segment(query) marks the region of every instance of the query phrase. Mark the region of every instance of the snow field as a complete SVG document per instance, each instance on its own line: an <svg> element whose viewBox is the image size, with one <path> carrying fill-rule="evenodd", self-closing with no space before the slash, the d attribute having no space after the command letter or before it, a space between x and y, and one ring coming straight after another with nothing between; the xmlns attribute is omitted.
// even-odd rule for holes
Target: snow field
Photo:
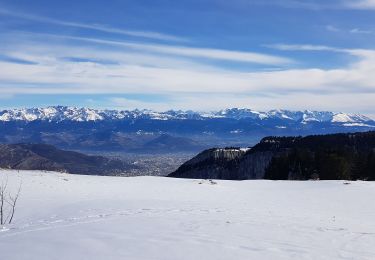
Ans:
<svg viewBox="0 0 375 260"><path fill-rule="evenodd" d="M0 181L8 178L9 188L14 191L22 181L22 191L13 224L0 229L0 259L12 260L95 259L158 259L162 260L195 259L367 259L375 259L375 205L372 201L375 196L375 183L369 182L321 181L294 182L284 181L211 181L176 179L157 177L137 177L131 178L113 177L83 176L33 171L16 171L0 170Z"/></svg>

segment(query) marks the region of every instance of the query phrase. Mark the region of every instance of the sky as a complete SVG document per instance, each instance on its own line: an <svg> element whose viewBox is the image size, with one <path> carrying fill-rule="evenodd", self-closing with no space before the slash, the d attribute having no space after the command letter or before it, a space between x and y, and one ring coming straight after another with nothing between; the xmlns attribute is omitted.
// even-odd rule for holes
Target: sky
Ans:
<svg viewBox="0 0 375 260"><path fill-rule="evenodd" d="M31 107L42 107L52 105L86 106L94 108L127 109L152 109L160 111L175 109L205 111L234 107L249 108L263 111L272 109L309 110L325 110L352 113L361 113L375 118L375 0L230 0L106 0L57 1L43 0L0 0L0 108Z"/></svg>

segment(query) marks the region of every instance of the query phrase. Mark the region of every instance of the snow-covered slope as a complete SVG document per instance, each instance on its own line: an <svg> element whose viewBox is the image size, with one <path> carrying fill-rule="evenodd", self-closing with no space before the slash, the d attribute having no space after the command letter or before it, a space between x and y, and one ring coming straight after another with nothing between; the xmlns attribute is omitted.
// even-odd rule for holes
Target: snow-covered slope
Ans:
<svg viewBox="0 0 375 260"><path fill-rule="evenodd" d="M217 182L149 177L126 178L112 177L78 176L53 173L0 171L0 181L8 176L9 188L14 190L22 180L22 191L13 225L5 227L0 233L0 259L25 260L36 259L40 260L127 259L180 260L203 259L207 260L288 259L328 259L350 259L373 260L375 255L375 204L370 201L375 195L375 182L361 182L325 181L318 182L256 181L231 182L222 180Z"/></svg>
<svg viewBox="0 0 375 260"><path fill-rule="evenodd" d="M160 120L183 119L197 119L201 120L213 118L241 119L256 120L282 120L288 122L299 122L305 124L311 122L349 123L356 124L363 124L369 122L373 122L372 119L362 115L356 115L340 113L311 111L301 111L273 110L266 112L261 112L248 109L241 109L235 108L212 112L177 111L155 112L157 111L145 110L122 111L116 110L98 110L87 108L80 108L60 106L55 107L20 109L4 110L0 112L0 121L33 121L37 120L48 121L79 121L77 122L86 121L119 120L126 119L149 119Z"/></svg>

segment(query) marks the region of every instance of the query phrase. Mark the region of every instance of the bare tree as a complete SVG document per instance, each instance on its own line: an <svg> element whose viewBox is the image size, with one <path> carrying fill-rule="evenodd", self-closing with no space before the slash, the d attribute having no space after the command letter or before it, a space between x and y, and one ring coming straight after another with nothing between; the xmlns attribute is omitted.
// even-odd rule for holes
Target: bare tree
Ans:
<svg viewBox="0 0 375 260"><path fill-rule="evenodd" d="M4 225L6 221L5 218L5 210L6 204L5 206L6 198L6 193L8 181L8 179L4 180L3 180L0 187L0 225Z"/></svg>
<svg viewBox="0 0 375 260"><path fill-rule="evenodd" d="M1 226L7 223L11 224L13 220L15 214L17 202L21 192L22 182L20 185L16 193L13 196L11 192L7 193L8 183L8 178L4 179L6 180L3 180L0 186L0 224ZM8 204L8 208L7 206L6 204Z"/></svg>
<svg viewBox="0 0 375 260"><path fill-rule="evenodd" d="M16 206L19 196L21 192L22 183L21 183L16 194L14 195L12 195L9 193L7 202L11 208L9 214L9 219L8 224L11 224L12 221L15 213Z"/></svg>

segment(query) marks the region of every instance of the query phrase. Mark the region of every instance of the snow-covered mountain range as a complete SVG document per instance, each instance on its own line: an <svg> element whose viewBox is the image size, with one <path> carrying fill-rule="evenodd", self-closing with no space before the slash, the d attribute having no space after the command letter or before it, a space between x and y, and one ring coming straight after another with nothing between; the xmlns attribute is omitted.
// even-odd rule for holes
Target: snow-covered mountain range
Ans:
<svg viewBox="0 0 375 260"><path fill-rule="evenodd" d="M267 112L261 112L248 109L241 109L235 108L211 112L180 111L173 111L159 112L148 110L134 110L130 111L124 110L100 110L88 108L81 108L61 106L53 106L44 108L31 108L4 110L0 112L0 121L25 121L29 122L34 121L43 121L56 122L67 121L84 122L95 121L137 119L166 120L182 120L191 119L200 120L220 118L225 119L234 119L239 120L244 119L256 121L265 121L274 120L307 124L313 122L323 122L344 124L347 126L375 126L375 122L370 118L363 115L355 114L313 111L307 111L272 110Z"/></svg>
<svg viewBox="0 0 375 260"><path fill-rule="evenodd" d="M0 143L39 143L50 144L63 149L106 151L155 152L197 151L211 147L239 146L244 147L253 145L266 136L289 136L371 131L375 130L375 121L362 115L329 112L303 111L273 110L266 112L234 108L213 112L173 111L159 112L148 110L121 111L117 110L99 110L88 108L79 108L59 106L42 108L16 109L0 111Z"/></svg>

